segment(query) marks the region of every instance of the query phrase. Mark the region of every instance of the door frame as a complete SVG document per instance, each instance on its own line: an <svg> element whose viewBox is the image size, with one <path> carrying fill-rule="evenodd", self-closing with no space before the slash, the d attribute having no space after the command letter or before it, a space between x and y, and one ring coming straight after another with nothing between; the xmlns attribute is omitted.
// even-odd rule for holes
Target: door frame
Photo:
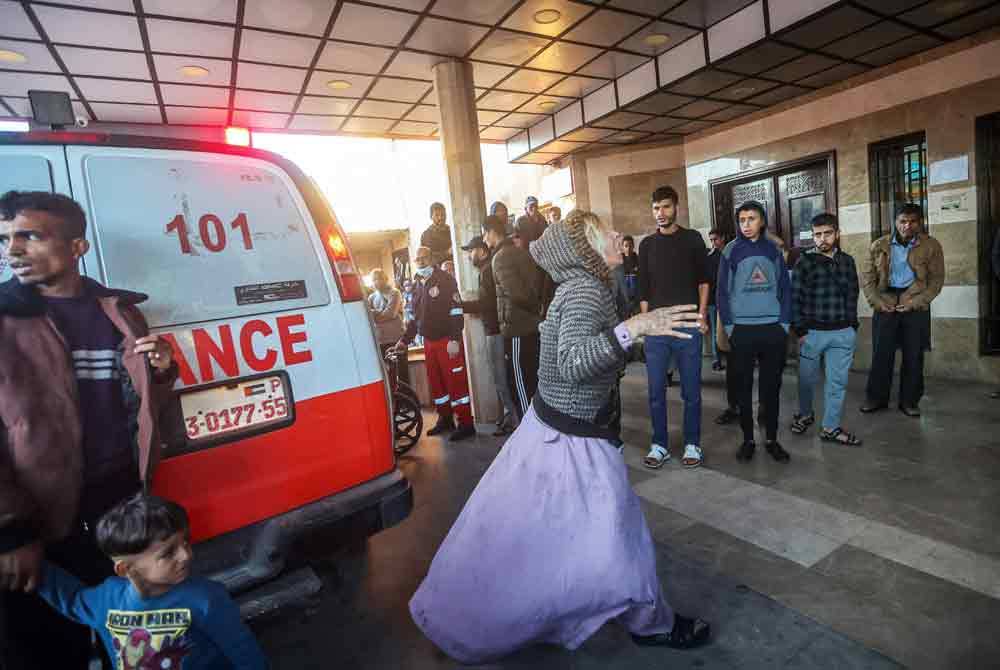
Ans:
<svg viewBox="0 0 1000 670"><path fill-rule="evenodd" d="M997 299L992 294L992 287L994 282L991 253L995 235L1000 235L1000 222L993 222L991 212L993 208L991 188L991 180L996 180L1000 187L1000 174L991 174L989 155L991 140L996 127L1000 126L1000 111L975 118L976 191L977 207L977 243L979 255L979 314L978 323L980 355L995 356L1000 354L1000 348L988 348L987 318L992 310L992 303Z"/></svg>
<svg viewBox="0 0 1000 670"><path fill-rule="evenodd" d="M724 231L730 231L735 235L735 222L729 222L725 225L721 225L716 219L716 211L715 192L717 186L735 186L744 182L757 180L763 177L777 178L781 173L794 171L807 165L826 161L828 185L832 196L834 215L839 208L836 162L836 149L768 165L709 180L709 208L712 218L712 226ZM779 191L776 184L775 193Z"/></svg>

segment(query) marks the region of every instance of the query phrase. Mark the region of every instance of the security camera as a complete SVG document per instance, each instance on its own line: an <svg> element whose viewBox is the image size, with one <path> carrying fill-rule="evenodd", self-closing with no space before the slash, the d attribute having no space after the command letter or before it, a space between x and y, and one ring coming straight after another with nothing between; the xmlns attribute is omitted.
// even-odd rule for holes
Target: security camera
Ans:
<svg viewBox="0 0 1000 670"><path fill-rule="evenodd" d="M86 128L89 124L89 120L84 117L76 117L75 122L76 127L82 128Z"/></svg>

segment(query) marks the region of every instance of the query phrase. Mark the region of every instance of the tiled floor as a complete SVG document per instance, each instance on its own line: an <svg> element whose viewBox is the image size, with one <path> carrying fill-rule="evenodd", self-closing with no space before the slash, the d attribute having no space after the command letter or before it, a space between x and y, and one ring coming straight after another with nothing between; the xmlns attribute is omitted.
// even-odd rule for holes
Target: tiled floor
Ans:
<svg viewBox="0 0 1000 670"><path fill-rule="evenodd" d="M669 599L679 610L704 614L716 624L717 640L703 651L680 653L635 648L617 626L609 625L574 654L551 648L532 648L488 668L894 668L1000 668L1000 419L1000 402L986 399L987 388L930 381L920 421L891 410L868 418L856 413L864 378L853 375L844 422L866 440L863 448L853 449L820 443L815 433L795 437L782 427L779 437L793 457L788 465L775 464L761 448L751 465L734 461L740 429L712 423L723 406L722 375L705 370L703 433L706 466L688 471L676 464L681 445L671 445L676 461L655 472L640 466L650 435L643 368L634 364L624 382L626 461L660 552L659 569ZM365 546L354 544L330 550L318 566L327 586L316 606L257 627L276 668L443 668L456 666L425 640L410 620L406 605L462 504L495 455L498 442L485 436L457 446L426 437L400 464L414 485L416 505L408 521L371 539ZM784 427L793 410L796 388L794 369L788 370L783 391ZM679 439L680 389L669 389L671 432Z"/></svg>

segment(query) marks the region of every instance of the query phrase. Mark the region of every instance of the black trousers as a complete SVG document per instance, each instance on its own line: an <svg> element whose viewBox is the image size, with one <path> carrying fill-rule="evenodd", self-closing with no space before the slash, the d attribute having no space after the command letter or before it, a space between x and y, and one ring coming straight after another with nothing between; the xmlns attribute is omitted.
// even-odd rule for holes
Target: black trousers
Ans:
<svg viewBox="0 0 1000 670"><path fill-rule="evenodd" d="M725 370L725 377L727 408L731 410L739 410L739 394L738 381L734 364L735 356L730 352L719 352L721 357L727 362L727 366ZM761 387L758 385L758 404L761 409L765 404ZM782 381L782 376L779 374L778 385L779 395ZM782 360L782 373L783 373L787 360Z"/></svg>
<svg viewBox="0 0 1000 670"><path fill-rule="evenodd" d="M522 420L528 409L537 389L540 347L540 335L536 333L529 336L504 338L505 360L508 380L519 416L518 421Z"/></svg>
<svg viewBox="0 0 1000 670"><path fill-rule="evenodd" d="M785 363L787 334L780 324L762 325L736 325L730 338L732 348L731 365L734 369L734 385L736 389L744 441L752 441L754 437L752 399L755 364L759 363L759 398L764 417L766 440L773 441L777 436L781 375Z"/></svg>
<svg viewBox="0 0 1000 670"><path fill-rule="evenodd" d="M905 312L875 312L872 323L873 357L866 388L866 397L868 402L875 405L888 405L893 378L896 348L902 349L902 362L900 375L899 404L907 406L917 406L924 392L924 353L929 348L931 319L929 310Z"/></svg>

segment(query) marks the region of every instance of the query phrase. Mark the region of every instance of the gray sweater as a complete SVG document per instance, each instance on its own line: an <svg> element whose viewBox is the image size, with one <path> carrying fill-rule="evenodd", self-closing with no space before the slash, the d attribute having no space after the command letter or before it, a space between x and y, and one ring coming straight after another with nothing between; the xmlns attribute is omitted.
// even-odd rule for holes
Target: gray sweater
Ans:
<svg viewBox="0 0 1000 670"><path fill-rule="evenodd" d="M608 267L587 242L581 225L574 227L563 221L549 227L540 239L530 244L530 253L541 267L549 273L558 286L546 317L540 326L540 354L538 394L548 406L581 421L592 422L609 403L621 369L625 363L625 353L612 332L618 322L615 303L607 277Z"/></svg>

